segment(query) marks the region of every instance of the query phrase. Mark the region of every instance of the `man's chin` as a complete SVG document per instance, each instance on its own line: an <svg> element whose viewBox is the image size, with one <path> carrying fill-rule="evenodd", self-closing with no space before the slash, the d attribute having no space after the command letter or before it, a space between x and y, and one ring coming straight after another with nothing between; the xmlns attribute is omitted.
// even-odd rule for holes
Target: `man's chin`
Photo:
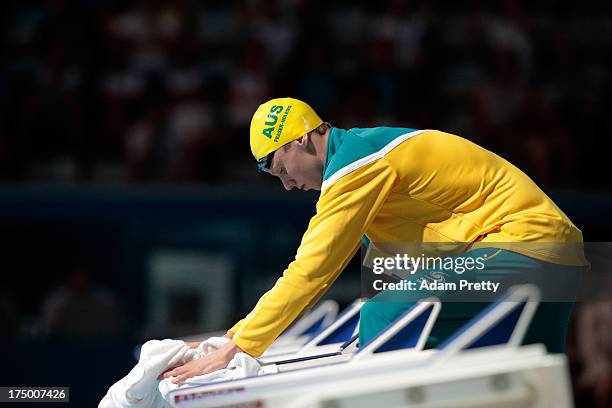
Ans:
<svg viewBox="0 0 612 408"><path fill-rule="evenodd" d="M322 181L320 182L313 182L312 184L308 184L304 183L301 188L305 191L313 190L317 191L321 191Z"/></svg>

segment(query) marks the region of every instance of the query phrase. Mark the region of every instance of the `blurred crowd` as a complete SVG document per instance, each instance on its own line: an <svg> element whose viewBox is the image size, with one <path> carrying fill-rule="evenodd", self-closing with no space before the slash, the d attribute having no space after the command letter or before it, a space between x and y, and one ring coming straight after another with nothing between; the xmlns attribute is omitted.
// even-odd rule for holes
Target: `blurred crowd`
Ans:
<svg viewBox="0 0 612 408"><path fill-rule="evenodd" d="M546 187L605 187L607 180L601 143L612 127L605 118L612 107L609 70L612 45L612 7L599 2L534 2L511 0L496 2L386 1L349 1L331 2L296 0L191 1L25 0L4 6L2 30L3 59L0 74L0 101L3 118L0 129L0 182L169 183L243 184L271 182L255 174L247 142L250 117L258 105L270 97L291 96L303 98L335 125L343 128L386 125L441 129L467 137L506 157Z"/></svg>
<svg viewBox="0 0 612 408"><path fill-rule="evenodd" d="M606 142L612 131L612 122L606 117L612 110L612 3L581 1L407 1L391 0L369 1L247 0L237 1L23 0L3 4L1 31L0 100L0 183L154 184L269 185L275 180L258 175L247 143L250 118L259 104L272 97L291 96L306 100L332 125L344 128L384 125L441 129L470 139L514 162L544 188L611 189ZM32 332L52 338L124 337L128 326L117 294L98 285L85 264L67 268L61 281L41 302L39 314L24 325L18 314L18 300L0 286L0 327L5 334ZM577 401L590 406L609 406L612 393L612 306L604 303L577 305L568 345Z"/></svg>

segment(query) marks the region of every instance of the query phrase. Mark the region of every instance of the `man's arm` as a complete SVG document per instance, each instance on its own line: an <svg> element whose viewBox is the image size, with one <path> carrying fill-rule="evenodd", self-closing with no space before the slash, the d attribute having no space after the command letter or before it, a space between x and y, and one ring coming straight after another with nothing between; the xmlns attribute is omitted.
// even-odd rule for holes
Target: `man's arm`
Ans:
<svg viewBox="0 0 612 408"><path fill-rule="evenodd" d="M384 157L344 176L322 191L317 207L317 213L311 220L297 252L296 258L283 273L272 289L262 296L253 310L230 331L238 327L232 340L225 346L199 359L165 372L163 378L176 377L172 382L177 383L196 375L201 375L225 367L237 352L242 351L258 357L302 312L325 292L350 260L359 247L361 237L375 217L397 180L397 175Z"/></svg>
<svg viewBox="0 0 612 408"><path fill-rule="evenodd" d="M359 247L360 239L376 215L397 180L395 172L384 157L344 176L322 191L317 207L317 213L311 220L299 248L295 259L284 272L272 289L265 294L246 318L242 320L233 340L240 348L249 354L258 356L302 313L304 309L327 290L347 264Z"/></svg>

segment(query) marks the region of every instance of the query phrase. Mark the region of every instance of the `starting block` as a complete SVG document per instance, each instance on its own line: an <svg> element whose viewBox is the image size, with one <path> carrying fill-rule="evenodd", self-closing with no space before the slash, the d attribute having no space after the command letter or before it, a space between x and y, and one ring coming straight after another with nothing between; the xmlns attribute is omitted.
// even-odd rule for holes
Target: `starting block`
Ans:
<svg viewBox="0 0 612 408"><path fill-rule="evenodd" d="M541 345L519 347L539 301L539 294L535 287L526 285L513 288L501 299L488 307L436 349L419 352L394 348L388 341L397 341L400 337L405 339L409 331L396 336L401 330L378 337L387 339L376 344L377 338L362 348L364 353L373 343L378 345L361 358L354 357L348 361L332 363L315 367L304 367L274 374L222 383L216 383L180 389L169 394L169 402L176 407L221 407L254 406L277 407L370 407L381 403L387 406L486 406L497 405L512 406L528 403L534 406L571 407L571 396L568 380L565 358L559 355L550 356Z"/></svg>
<svg viewBox="0 0 612 408"><path fill-rule="evenodd" d="M305 356L335 352L358 333L360 310L364 303L360 300L356 300L339 315L333 323L313 335L305 344L295 343L277 347L271 350L266 350L259 359L264 364L298 356Z"/></svg>

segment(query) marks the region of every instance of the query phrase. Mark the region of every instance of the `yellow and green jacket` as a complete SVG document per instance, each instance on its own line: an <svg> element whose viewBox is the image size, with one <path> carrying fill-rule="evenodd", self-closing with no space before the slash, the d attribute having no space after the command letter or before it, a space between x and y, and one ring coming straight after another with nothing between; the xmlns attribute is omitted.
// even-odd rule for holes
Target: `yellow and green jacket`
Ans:
<svg viewBox="0 0 612 408"><path fill-rule="evenodd" d="M582 233L539 187L525 174L506 160L463 138L436 130L418 130L402 128L380 127L376 128L330 129L322 187L316 207L316 215L311 219L295 257L271 290L262 296L253 310L230 330L235 333L234 340L239 347L251 355L258 356L305 310L313 305L332 284L359 248L361 236L365 236L372 242L390 243L447 242L478 242L494 246L498 243L522 243L561 243L582 242ZM540 249L518 245L514 250L544 261L569 265L584 265L586 261L579 251L551 251L549 245Z"/></svg>

